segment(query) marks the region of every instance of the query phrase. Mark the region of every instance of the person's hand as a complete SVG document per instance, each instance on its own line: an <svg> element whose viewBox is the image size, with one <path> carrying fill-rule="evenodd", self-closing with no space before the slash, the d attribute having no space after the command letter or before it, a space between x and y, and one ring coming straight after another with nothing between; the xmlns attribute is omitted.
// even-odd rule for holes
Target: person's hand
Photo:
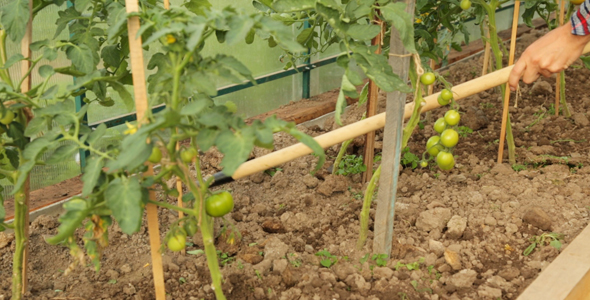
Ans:
<svg viewBox="0 0 590 300"><path fill-rule="evenodd" d="M515 91L521 78L525 83L529 84L538 79L540 75L548 77L569 67L574 61L580 57L586 44L590 41L590 35L586 36L576 36L571 33L571 24L569 23L553 30L529 46L521 56L514 66L509 78L510 89Z"/></svg>

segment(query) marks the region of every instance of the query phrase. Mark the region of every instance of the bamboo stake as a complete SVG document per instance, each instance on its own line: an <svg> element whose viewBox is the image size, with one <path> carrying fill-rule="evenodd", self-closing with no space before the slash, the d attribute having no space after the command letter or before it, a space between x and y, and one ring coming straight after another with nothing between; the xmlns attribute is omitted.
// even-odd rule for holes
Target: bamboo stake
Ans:
<svg viewBox="0 0 590 300"><path fill-rule="evenodd" d="M30 220L29 216L30 198L30 175L28 175L23 188L25 195L25 202L24 204L25 208L24 233L24 237L26 241L24 248L22 267L22 294L26 292L28 283L27 274L27 265L29 253L28 247L29 235L29 224ZM30 45L32 42L32 23L33 17L32 13L33 9L33 0L29 0L29 20L26 26L25 35L21 42L21 54L26 58L32 58L32 52L30 49ZM24 80L21 86L21 90L24 94L29 91L32 85L31 76L30 74L25 81ZM26 74L31 66L31 61L26 59L21 61L21 74ZM27 116L24 120L27 124L29 120Z"/></svg>
<svg viewBox="0 0 590 300"><path fill-rule="evenodd" d="M560 99L561 83L561 72L557 73L556 80L555 101L555 115L558 116L559 114ZM558 2L560 6L559 19L559 23L561 27L564 23L566 1L562 0Z"/></svg>
<svg viewBox="0 0 590 300"><path fill-rule="evenodd" d="M240 166L232 176L233 179L239 179L277 166L302 156L309 154L313 152L310 148L301 143L299 143L261 157L246 162ZM377 115L337 129L328 133L318 136L314 138L323 148L327 148L336 144L381 128L385 125L385 112ZM454 99L459 100L506 83L514 66L509 66L499 70L453 87ZM424 104L421 111L424 112L440 107L437 100L439 92L424 98ZM406 104L404 111L404 119L410 118L414 108L414 102ZM590 53L590 43L583 49L583 54Z"/></svg>
<svg viewBox="0 0 590 300"><path fill-rule="evenodd" d="M486 38L484 55L482 71L482 76L486 75L487 74L489 69L490 63L491 46L489 42L490 35L489 30L488 17L486 16L484 20L484 27Z"/></svg>
<svg viewBox="0 0 590 300"><path fill-rule="evenodd" d="M145 121L144 116L148 106L143 55L142 42L141 36L136 35L141 25L137 16L133 16L128 18L128 31L130 52L130 56L135 97L136 112L139 127ZM157 207L151 203L146 205L148 228L150 243L153 276L155 288L155 296L157 300L165 300L166 298L162 260L161 254L159 250L161 244L159 232L159 225L157 211ZM126 10L128 14L131 13L139 12L138 0L126 0ZM153 175L153 164L147 163L148 169L144 174L147 176ZM156 200L155 189L150 189L149 194L150 200Z"/></svg>
<svg viewBox="0 0 590 300"><path fill-rule="evenodd" d="M376 135L374 130L366 134L365 139L364 163L366 167L366 171L362 175L362 182L368 182L371 178L373 173L374 153L375 135ZM366 110L366 117L370 117L375 115L377 111L379 89L377 85L371 80L369 80L368 95ZM381 28L381 32L377 36L372 39L371 44L374 45L378 45L376 52L377 54L381 53L382 46L381 43L384 34L384 30L383 23L380 23ZM374 18L378 18L377 16Z"/></svg>
<svg viewBox="0 0 590 300"><path fill-rule="evenodd" d="M498 157L497 162L502 163L504 149L504 145L506 136L506 128L508 120L509 107L510 95L510 89L506 87L503 106L502 123L499 144ZM514 8L512 29L512 33L511 37L509 59L508 65L510 66L514 64L514 59L516 47L516 43L517 31L518 27L519 15L520 1L515 1Z"/></svg>

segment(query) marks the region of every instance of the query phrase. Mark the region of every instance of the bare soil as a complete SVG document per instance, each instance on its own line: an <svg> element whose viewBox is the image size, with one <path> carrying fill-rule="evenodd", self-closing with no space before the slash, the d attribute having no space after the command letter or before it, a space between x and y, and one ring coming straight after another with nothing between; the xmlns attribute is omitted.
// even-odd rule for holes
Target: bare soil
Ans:
<svg viewBox="0 0 590 300"><path fill-rule="evenodd" d="M233 245L228 244L223 233L217 239L218 250L230 259L222 263L225 293L228 299L382 299L515 299L560 252L550 245L539 245L530 256L522 253L531 243L530 238L553 232L564 234L563 247L567 246L589 222L590 192L589 122L590 93L584 83L590 75L589 70L572 66L566 73L568 101L574 114L572 118L550 116L548 112L554 100L555 78L541 79L533 86L522 85L517 108L510 108L517 148L517 172L507 164L495 164L501 117L501 95L494 89L460 101L463 125L474 130L461 139L454 153L457 160L456 169L444 173L434 166L424 169L405 167L400 176L391 260L379 263L370 256L372 241L372 223L365 249L356 251L361 203L359 197L364 190L359 175L333 176L326 171L331 162L314 176L309 173L316 165L316 158L308 156L289 162L270 172L262 172L222 187L234 194L236 206L228 221L234 224L243 237ZM97 273L90 267L80 267L67 276L62 273L72 261L67 248L46 245L42 237L56 233L58 216L43 216L31 223L30 285L27 299L154 299L146 226L132 236L124 235L116 225L109 229L111 245L104 251L101 270ZM163 252L167 299L214 299L204 255L176 254L167 250ZM0 234L0 300L10 299L11 258L14 245L9 236ZM444 75L454 84L475 78L481 71L481 57L452 66ZM415 131L410 143L411 152L421 156L427 139L435 133L429 123ZM200 157L207 174L216 172L221 158L215 151ZM329 118L322 127L300 128L314 137L337 127ZM159 210L163 238L167 227L178 217L175 212ZM317 253L324 249L338 260L333 266L323 267ZM365 106L351 109L344 118L346 123L358 121ZM276 150L294 143L294 139L278 133L275 137ZM543 33L534 31L519 40L519 51ZM364 137L358 137L348 152L359 155L363 151ZM200 249L201 242L196 235L187 251ZM339 145L326 150L331 160L336 156ZM447 108L432 111L432 120L442 116ZM378 131L376 147L379 154L383 131ZM266 151L256 150L252 156L263 156ZM378 109L384 111L384 95Z"/></svg>

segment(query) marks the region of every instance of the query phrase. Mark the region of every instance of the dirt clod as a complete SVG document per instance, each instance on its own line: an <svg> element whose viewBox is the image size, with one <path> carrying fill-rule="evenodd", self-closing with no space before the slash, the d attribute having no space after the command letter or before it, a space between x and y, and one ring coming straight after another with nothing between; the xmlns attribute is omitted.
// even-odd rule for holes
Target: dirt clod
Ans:
<svg viewBox="0 0 590 300"><path fill-rule="evenodd" d="M285 232L285 228L283 224L280 220L274 219L268 219L262 223L262 228L265 232L272 233L283 233Z"/></svg>
<svg viewBox="0 0 590 300"><path fill-rule="evenodd" d="M532 225L540 229L550 231L552 226L552 221L549 215L542 209L538 207L534 207L527 211L523 217L523 221Z"/></svg>

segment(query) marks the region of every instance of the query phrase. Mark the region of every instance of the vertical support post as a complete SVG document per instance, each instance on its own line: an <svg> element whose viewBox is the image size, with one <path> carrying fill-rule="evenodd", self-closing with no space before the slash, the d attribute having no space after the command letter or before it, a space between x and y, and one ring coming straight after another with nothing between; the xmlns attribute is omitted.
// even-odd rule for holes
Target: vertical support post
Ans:
<svg viewBox="0 0 590 300"><path fill-rule="evenodd" d="M311 73L310 65L311 59L311 57L308 57L305 61L306 68L305 69L302 73L302 99L306 99L310 98ZM304 24L303 28L306 29L310 28L310 25L308 21L304 21ZM308 56L311 52L311 49L308 48L307 52Z"/></svg>
<svg viewBox="0 0 590 300"><path fill-rule="evenodd" d="M366 171L362 174L362 182L364 183L369 182L373 174L374 151L375 135L375 131L371 131L365 135L364 163L366 167ZM377 112L379 88L377 86L371 79L369 82L367 102L366 111L366 117L368 118L374 116ZM382 49L381 43L384 33L384 28L383 23L380 23L381 28L381 32L377 36L372 39L371 45L378 45L376 53L381 53ZM375 20L380 20L376 15Z"/></svg>
<svg viewBox="0 0 590 300"><path fill-rule="evenodd" d="M28 284L27 274L29 250L28 243L29 245L29 226L30 218L29 214L30 202L30 175L28 175L23 187L24 195L24 228L23 232L25 241L22 259L22 294L26 292ZM32 58L32 52L30 49L30 45L32 42L33 0L29 0L28 7L29 8L28 21L26 27L25 35L21 42L21 54L26 58ZM21 92L25 93L31 89L32 84L31 75L29 75L22 83L21 87ZM31 61L26 59L21 61L21 74L26 74L31 66ZM25 122L28 123L30 117L25 117Z"/></svg>
<svg viewBox="0 0 590 300"><path fill-rule="evenodd" d="M136 112L139 127L145 121L144 116L148 106L143 54L142 41L141 36L137 35L140 25L139 17L135 16L131 16L128 20L128 31L130 50L130 58L133 77L133 82L135 97ZM146 206L148 229L150 244L153 276L155 288L155 298L158 300L165 300L166 296L162 261L162 257L159 250L161 246L157 208L154 204L147 204ZM138 0L125 0L127 14L139 12ZM153 164L147 163L148 169L143 173L147 176L153 175ZM152 200L156 200L155 189L150 189L148 197Z"/></svg>
<svg viewBox="0 0 590 300"><path fill-rule="evenodd" d="M499 143L498 157L497 162L502 164L503 157L504 145L506 137L506 130L508 119L509 109L510 93L510 89L507 87L505 90L505 94L503 106L502 122L501 127L501 133ZM516 41L518 25L519 15L520 1L515 1L514 8L512 29L512 33L511 37L509 59L508 66L514 65L514 59L516 47Z"/></svg>
<svg viewBox="0 0 590 300"><path fill-rule="evenodd" d="M385 254L389 257L391 252L393 235L394 212L401 154L401 150L402 131L404 116L406 94L396 91L387 94L386 123L384 131L384 137L382 165L382 172L379 184L380 186L377 198L377 207L374 228L373 253ZM402 80L406 81L409 75L410 57L399 57L398 55L408 54L402 43L400 35L396 27L391 28L390 53L397 55L389 57L389 64L393 67L393 72L399 75ZM404 0L406 7L406 12L414 17L415 4L415 0Z"/></svg>
<svg viewBox="0 0 590 300"><path fill-rule="evenodd" d="M483 22L485 38L485 47L483 63L482 70L482 76L486 75L487 74L489 69L490 69L490 64L491 46L489 42L490 34L489 29L488 16L486 15Z"/></svg>
<svg viewBox="0 0 590 300"><path fill-rule="evenodd" d="M560 71L556 76L556 80L555 101L555 115L558 116L559 114L560 103L561 97L561 77L562 73ZM566 0L561 0L559 1L558 1L560 8L558 22L561 27L564 23Z"/></svg>

